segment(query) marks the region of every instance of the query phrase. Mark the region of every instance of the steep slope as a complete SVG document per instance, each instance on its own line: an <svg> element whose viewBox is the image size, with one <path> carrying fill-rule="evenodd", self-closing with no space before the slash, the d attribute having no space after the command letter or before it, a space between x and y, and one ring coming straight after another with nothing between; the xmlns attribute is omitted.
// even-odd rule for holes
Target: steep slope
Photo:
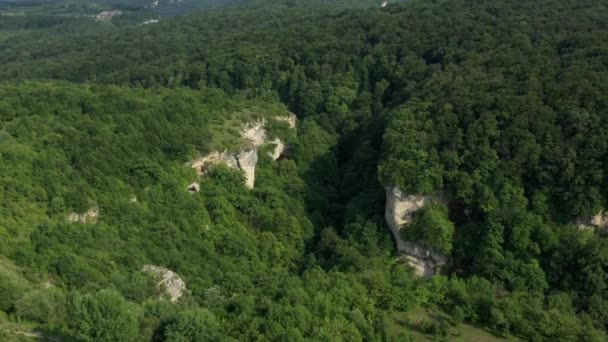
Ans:
<svg viewBox="0 0 608 342"><path fill-rule="evenodd" d="M155 25L75 37L71 34L10 39L0 45L0 75L6 79L59 78L83 84L41 83L5 84L0 103L3 172L2 205L3 253L21 266L55 275L68 292L70 309L104 307L113 302L113 317L129 326L104 332L125 332L130 336L165 336L203 341L207 337L188 333L204 331L214 338L286 340L388 340L388 313L423 306L450 314L455 325L464 320L487 327L499 335L515 334L529 340L605 340L608 245L601 228L579 230L575 223L588 221L606 209L608 119L606 114L607 9L593 1L552 0L521 2L451 0L435 2L422 1L370 10L333 12L322 15L299 9L208 12ZM243 149L243 124L288 113L288 109L299 115L298 134L289 139L290 157L275 161L266 153L256 153L255 188L248 190L237 156ZM148 263L180 274L188 288L183 307L156 300L157 288L140 271ZM228 149L231 168L216 165L201 179L188 161ZM88 331L82 314L54 324L78 338L93 338L96 331ZM451 336L442 312L428 330L445 339ZM423 275L438 272L431 280L418 279L399 260L406 258ZM80 215L99 207L97 220L66 220L72 212ZM52 326L47 316L23 315L24 319ZM19 313L19 298L5 310ZM183 191L196 181L195 193ZM286 124L276 132L290 132Z"/></svg>

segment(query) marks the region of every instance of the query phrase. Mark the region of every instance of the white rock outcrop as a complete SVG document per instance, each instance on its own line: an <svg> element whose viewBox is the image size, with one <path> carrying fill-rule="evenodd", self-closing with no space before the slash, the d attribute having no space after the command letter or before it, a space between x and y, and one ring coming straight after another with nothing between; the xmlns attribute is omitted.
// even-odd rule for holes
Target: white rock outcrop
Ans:
<svg viewBox="0 0 608 342"><path fill-rule="evenodd" d="M255 186L255 169L258 159L258 149L262 146L269 144L274 145L274 149L267 154L275 161L283 155L287 148L285 144L277 137L269 142L265 126L267 121L263 119L244 124L241 128L240 135L246 142L247 146L237 153L233 153L214 151L205 156L190 162L190 166L195 168L198 176L203 176L213 165L220 164L224 164L231 168L241 170L245 173L246 186L251 189ZM274 119L287 122L291 128L295 128L296 122L296 118L294 114L286 116L279 116Z"/></svg>
<svg viewBox="0 0 608 342"><path fill-rule="evenodd" d="M97 15L95 19L96 21L105 22L109 22L111 21L113 17L117 16L122 15L122 11L118 10L115 10L111 11L105 11L101 12Z"/></svg>
<svg viewBox="0 0 608 342"><path fill-rule="evenodd" d="M183 294L186 290L186 285L179 275L172 271L166 268L154 265L143 265L142 271L152 275L156 283L157 290L162 293L166 294L171 302L176 302Z"/></svg>
<svg viewBox="0 0 608 342"><path fill-rule="evenodd" d="M241 127L241 134L242 138L246 140L254 147L258 147L266 143L266 130L265 128L266 120L259 120L246 124Z"/></svg>
<svg viewBox="0 0 608 342"><path fill-rule="evenodd" d="M287 122L289 126L291 129L295 129L296 127L297 117L296 115L292 113L288 113L288 115L284 116L278 116L274 117L275 120L280 121Z"/></svg>
<svg viewBox="0 0 608 342"><path fill-rule="evenodd" d="M197 182L193 182L187 187L187 191L191 193L196 193L200 191L200 184Z"/></svg>
<svg viewBox="0 0 608 342"><path fill-rule="evenodd" d="M407 261L409 265L413 267L417 275L423 277L430 277L436 273L447 261L445 257L438 253L413 242L407 241L401 236L401 230L405 228L412 220L414 213L430 203L432 197L424 195L405 195L399 188L393 187L386 187L386 194L385 218L395 240L398 252L403 255L399 259Z"/></svg>
<svg viewBox="0 0 608 342"><path fill-rule="evenodd" d="M204 176L214 165L223 164L231 168L241 170L245 173L246 185L249 188L253 188L255 181L255 167L258 161L257 148L242 149L239 153L233 154L215 151L199 159L190 162L191 167L195 168L198 176ZM199 192L199 184L195 182L188 187L189 192Z"/></svg>
<svg viewBox="0 0 608 342"><path fill-rule="evenodd" d="M388 1L383 1L381 5L382 8L383 6L383 8L387 6L388 5Z"/></svg>
<svg viewBox="0 0 608 342"><path fill-rule="evenodd" d="M268 152L268 154L272 159L276 161L277 160L283 155L287 149L285 145L280 139L276 138L268 143L274 145L274 147L272 151Z"/></svg>
<svg viewBox="0 0 608 342"><path fill-rule="evenodd" d="M253 149L243 150L234 156L236 160L238 169L242 170L245 174L246 186L250 189L254 189L255 179L255 167L257 163L258 159L257 150L256 148L251 148Z"/></svg>
<svg viewBox="0 0 608 342"><path fill-rule="evenodd" d="M587 220L578 220L576 223L578 228L582 230L593 229L599 229L608 228L608 212L603 210L598 213L591 218Z"/></svg>
<svg viewBox="0 0 608 342"><path fill-rule="evenodd" d="M99 210L98 207L92 207L84 213L79 213L73 212L68 214L66 219L70 222L74 223L78 222L83 223L97 223L99 214Z"/></svg>
<svg viewBox="0 0 608 342"><path fill-rule="evenodd" d="M196 160L190 162L191 167L195 168L198 176L202 176L206 174L209 170L211 166L221 163L225 164L230 167L234 168L238 168L238 164L234 155L224 152L213 151L209 154L203 157Z"/></svg>

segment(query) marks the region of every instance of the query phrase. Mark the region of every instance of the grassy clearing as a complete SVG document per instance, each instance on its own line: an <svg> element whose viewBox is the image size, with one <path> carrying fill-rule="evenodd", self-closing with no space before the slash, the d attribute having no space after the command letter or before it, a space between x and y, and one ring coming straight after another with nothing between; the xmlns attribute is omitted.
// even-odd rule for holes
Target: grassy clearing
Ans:
<svg viewBox="0 0 608 342"><path fill-rule="evenodd" d="M36 328L34 324L24 323L19 323L11 322L8 317L4 312L0 311L0 340L5 342L22 341L38 341L43 340L41 333L36 331L35 328Z"/></svg>
<svg viewBox="0 0 608 342"><path fill-rule="evenodd" d="M399 340L400 336L407 335L411 337L413 341L438 341L433 334L428 332L428 327L435 323L437 326L440 321L449 319L448 315L428 311L422 308L419 308L412 311L404 313L400 312L393 313L391 318L391 335ZM459 327L449 326L449 335L445 341L488 342L494 342L498 341L505 342L515 342L520 340L514 337L504 338L495 335L487 329L468 324L462 323Z"/></svg>

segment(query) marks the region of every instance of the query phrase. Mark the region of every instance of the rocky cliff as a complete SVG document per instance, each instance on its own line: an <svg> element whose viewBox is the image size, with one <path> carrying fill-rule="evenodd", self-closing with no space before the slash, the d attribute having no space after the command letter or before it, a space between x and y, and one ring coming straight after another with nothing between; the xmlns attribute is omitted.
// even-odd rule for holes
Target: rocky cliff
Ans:
<svg viewBox="0 0 608 342"><path fill-rule="evenodd" d="M395 240L398 252L402 255L399 259L407 261L414 268L417 275L424 277L430 277L436 273L442 266L446 264L446 258L440 254L424 247L414 242L404 240L401 234L401 230L406 228L407 224L410 223L415 212L421 209L431 201L431 197L423 195L406 195L399 189L395 187L386 187L386 197L385 218Z"/></svg>
<svg viewBox="0 0 608 342"><path fill-rule="evenodd" d="M246 145L238 153L233 153L214 151L207 155L190 162L190 166L194 168L199 176L203 176L212 166L221 163L244 172L246 181L246 186L251 189L255 186L255 169L258 159L258 151L260 147L271 143L274 147L268 154L275 161L283 155L286 149L286 145L278 138L269 141L265 126L267 121L263 119L244 124L241 128L240 134ZM288 123L290 128L295 128L296 122L296 118L294 114L290 114L287 116L280 116L273 118L278 121L284 121ZM188 190L195 192L191 190L191 185Z"/></svg>

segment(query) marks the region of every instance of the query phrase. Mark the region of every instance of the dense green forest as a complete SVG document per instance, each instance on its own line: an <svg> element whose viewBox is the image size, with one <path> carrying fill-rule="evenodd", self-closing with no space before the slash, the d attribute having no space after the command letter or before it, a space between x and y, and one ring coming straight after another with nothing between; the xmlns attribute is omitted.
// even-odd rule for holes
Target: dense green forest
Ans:
<svg viewBox="0 0 608 342"><path fill-rule="evenodd" d="M133 14L104 24L74 13L57 15L33 2L37 15L7 15L15 6L0 0L0 331L0 340L43 339L97 341L194 341L221 340L354 341L475 340L604 341L608 339L608 245L605 221L595 219L608 207L608 7L601 1L414 0L381 7L377 1L288 1L206 2L188 16L162 20L154 25L138 25L146 5L135 1L113 2ZM450 261L432 279L418 278L397 251L385 219L385 187L396 187L408 195L432 195L442 199L416 212L403 237L443 253ZM245 188L246 173L226 166L215 166L199 178L190 161L217 150L235 152L248 148L239 133L244 124L266 121L269 137L278 137L289 147L279 159L258 152L254 189ZM187 288L178 301L168 300L144 265L157 265L178 273ZM293 112L298 117L295 130L273 119ZM196 181L198 191L186 191Z"/></svg>

